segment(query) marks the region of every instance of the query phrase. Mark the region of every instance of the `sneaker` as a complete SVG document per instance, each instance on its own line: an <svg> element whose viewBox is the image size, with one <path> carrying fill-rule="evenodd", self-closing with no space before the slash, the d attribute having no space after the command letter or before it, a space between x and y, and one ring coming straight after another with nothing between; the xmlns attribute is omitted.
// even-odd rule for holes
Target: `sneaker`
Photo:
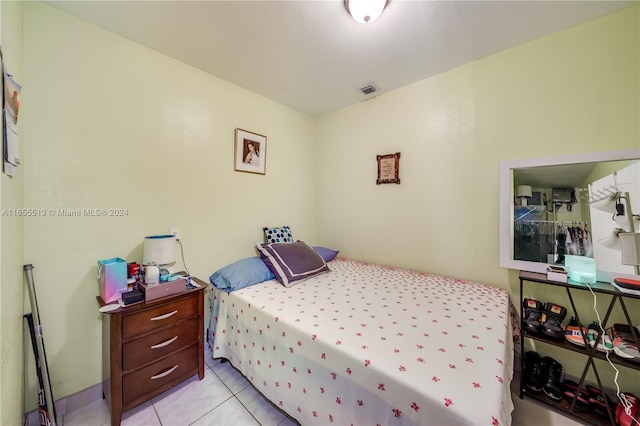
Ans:
<svg viewBox="0 0 640 426"><path fill-rule="evenodd" d="M627 340L632 343L634 342L634 337L632 333L635 332L636 337L640 338L640 327L634 327L633 332L631 328L628 324L620 323L614 323L612 327L615 334L619 335L622 339Z"/></svg>
<svg viewBox="0 0 640 426"><path fill-rule="evenodd" d="M597 351L606 352L611 352L613 349L613 345L611 340L601 327L598 322L594 321L593 323L589 325L587 333L588 340L591 347L596 346ZM596 340L599 334L601 334L600 341L596 344Z"/></svg>
<svg viewBox="0 0 640 426"><path fill-rule="evenodd" d="M546 335L553 338L560 339L564 339L564 331L565 327L563 321L567 312L566 308L549 302L546 302L543 320L542 332Z"/></svg>
<svg viewBox="0 0 640 426"><path fill-rule="evenodd" d="M541 328L541 317L544 311L544 304L541 302L534 299L525 298L523 301L523 322L525 330L532 333L538 333Z"/></svg>
<svg viewBox="0 0 640 426"><path fill-rule="evenodd" d="M523 377L525 386L532 391L538 392L542 390L545 379L545 375L542 357L536 351L529 351L524 354L523 361Z"/></svg>
<svg viewBox="0 0 640 426"><path fill-rule="evenodd" d="M613 346L614 353L622 358L628 359L634 361L640 362L640 353L636 345L632 341L632 336L629 325L616 323L609 329L609 333Z"/></svg>
<svg viewBox="0 0 640 426"><path fill-rule="evenodd" d="M581 346L585 346L585 337L587 332L585 328L579 326L577 321L575 317L572 317L568 324L566 326L564 330L564 336L567 341L576 345Z"/></svg>
<svg viewBox="0 0 640 426"><path fill-rule="evenodd" d="M547 396L556 401L562 400L564 391L561 383L564 381L564 368L558 361L548 356L544 356L542 362L543 360L545 382L543 386L543 391Z"/></svg>

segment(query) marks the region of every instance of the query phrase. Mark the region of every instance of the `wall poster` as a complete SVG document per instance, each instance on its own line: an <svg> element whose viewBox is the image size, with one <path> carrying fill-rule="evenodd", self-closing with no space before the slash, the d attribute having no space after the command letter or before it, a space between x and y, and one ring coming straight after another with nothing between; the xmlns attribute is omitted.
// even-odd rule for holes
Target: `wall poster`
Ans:
<svg viewBox="0 0 640 426"><path fill-rule="evenodd" d="M21 88L7 71L4 65L4 61L2 61L2 69L3 77L2 81L3 89L3 149L4 171L8 176L14 176L17 168L20 164L20 159L18 137L18 127L17 127L20 103L19 99Z"/></svg>

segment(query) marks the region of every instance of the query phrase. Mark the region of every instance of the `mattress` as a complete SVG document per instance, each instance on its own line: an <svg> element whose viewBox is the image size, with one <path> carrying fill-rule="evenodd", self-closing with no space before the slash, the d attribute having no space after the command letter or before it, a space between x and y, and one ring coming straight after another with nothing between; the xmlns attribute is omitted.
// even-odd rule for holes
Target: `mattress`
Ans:
<svg viewBox="0 0 640 426"><path fill-rule="evenodd" d="M303 425L351 424L410 425L510 425L512 405L510 386L513 370L513 346L509 298L506 290L474 282L338 258L328 264L331 271L287 288L273 280L229 293L216 289L210 294L211 318L208 337L214 358L226 358L264 395Z"/></svg>

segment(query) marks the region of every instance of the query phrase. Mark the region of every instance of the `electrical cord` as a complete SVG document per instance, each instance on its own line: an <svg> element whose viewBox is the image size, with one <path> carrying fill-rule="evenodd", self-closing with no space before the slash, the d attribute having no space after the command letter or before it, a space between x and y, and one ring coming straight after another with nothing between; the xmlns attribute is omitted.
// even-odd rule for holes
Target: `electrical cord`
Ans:
<svg viewBox="0 0 640 426"><path fill-rule="evenodd" d="M185 270L189 276L191 276L184 257L184 252L183 245L180 239L176 239L180 246L181 254L182 261L185 268Z"/></svg>
<svg viewBox="0 0 640 426"><path fill-rule="evenodd" d="M616 387L616 395L618 399L623 407L625 412L634 422L640 426L640 421L635 419L631 418L631 410L632 404L629 402L624 394L620 392L620 388L618 383L619 371L612 362L609 357L611 351L605 351L605 356L608 362L611 366L615 372L614 379L614 383ZM593 308L597 318L599 327L601 332L601 338L603 338L605 331L602 325L602 321L599 314L597 310L597 299L596 295L588 283L586 285L593 297L594 302L593 304ZM594 345L597 346L599 342L594 342Z"/></svg>

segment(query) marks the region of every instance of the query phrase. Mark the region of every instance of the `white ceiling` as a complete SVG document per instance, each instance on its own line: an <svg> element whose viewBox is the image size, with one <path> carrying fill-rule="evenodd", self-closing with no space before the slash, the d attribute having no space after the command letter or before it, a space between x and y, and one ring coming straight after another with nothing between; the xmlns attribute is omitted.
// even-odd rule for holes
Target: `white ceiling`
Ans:
<svg viewBox="0 0 640 426"><path fill-rule="evenodd" d="M592 163L569 164L552 166L542 166L526 168L521 168L514 171L514 185L526 184L538 188L573 188L582 186L582 185L589 175L598 164L594 162Z"/></svg>
<svg viewBox="0 0 640 426"><path fill-rule="evenodd" d="M462 1L390 0L381 17L369 25L356 23L347 13L342 0L176 1L46 1L48 4L108 30L277 102L313 116L318 116L415 82L491 54L638 3L634 1ZM367 97L358 89L372 82L380 89Z"/></svg>

